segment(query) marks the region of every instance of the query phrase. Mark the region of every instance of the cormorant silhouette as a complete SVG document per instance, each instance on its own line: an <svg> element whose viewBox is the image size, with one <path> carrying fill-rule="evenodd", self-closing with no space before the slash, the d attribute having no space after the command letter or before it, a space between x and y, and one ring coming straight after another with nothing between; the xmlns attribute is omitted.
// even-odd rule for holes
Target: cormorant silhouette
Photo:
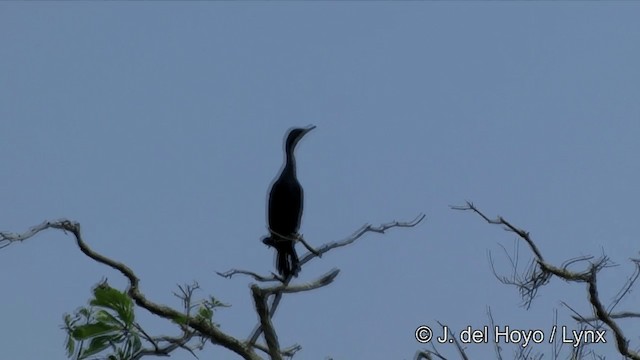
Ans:
<svg viewBox="0 0 640 360"><path fill-rule="evenodd" d="M297 277L300 270L299 260L295 248L295 242L298 236L304 203L304 192L296 176L296 163L294 153L295 147L304 135L316 127L312 125L306 128L294 128L289 131L285 144L285 164L279 176L272 185L269 196L268 207L268 220L270 232L270 236L263 239L263 243L276 249L277 253L276 260L276 267L280 275L287 279L291 275Z"/></svg>

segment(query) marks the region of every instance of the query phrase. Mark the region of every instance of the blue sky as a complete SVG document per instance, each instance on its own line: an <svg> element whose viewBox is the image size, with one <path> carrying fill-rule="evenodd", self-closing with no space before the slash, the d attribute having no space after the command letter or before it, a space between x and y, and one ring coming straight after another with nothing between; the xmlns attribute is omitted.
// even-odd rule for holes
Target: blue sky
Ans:
<svg viewBox="0 0 640 360"><path fill-rule="evenodd" d="M418 227L374 234L305 266L298 282L312 280L335 266L342 270L334 284L314 292L286 296L274 320L282 346L301 344L300 359L409 359L422 346L412 337L416 326L442 321L454 328L487 325L486 307L490 305L497 324L523 329L549 329L558 308L560 325L574 326L560 300L587 314L586 287L552 280L527 312L521 308L517 290L498 283L491 272L486 252L492 251L498 270L511 271L499 245L512 249L515 236L448 207L470 199L490 215L500 214L530 232L549 261L559 263L575 256L606 253L621 266L606 270L601 279L603 301L610 302L633 269L627 258L638 256L637 228L640 170L640 6L634 2L310 2L186 2L79 2L33 3L1 2L0 7L0 230L18 232L47 219L66 217L81 222L86 240L98 252L129 264L142 279L141 290L153 300L177 307L176 285L197 280L204 291L233 306L216 314L216 321L230 334L245 339L257 321L246 278L222 279L214 273L236 267L265 273L273 270L273 253L259 241L265 233L265 204L268 187L282 164L282 138L290 126L317 125L297 148L299 177L306 194L302 233L314 245L342 239L364 224L411 219L423 211L429 218ZM122 289L126 284L120 275L82 255L68 235L50 231L26 242L0 250L0 334L2 359L64 359L62 315L86 303L91 287L103 277ZM173 327L139 310L140 321L155 333L172 333ZM492 358L492 345L468 345L469 355ZM636 349L640 326L628 321L620 323ZM633 292L617 309L637 311L638 295ZM612 343L592 348L614 359ZM228 353L209 346L199 358L205 358ZM173 354L173 359L192 359L187 352ZM549 344L536 349L549 355ZM453 356L452 346L438 349Z"/></svg>

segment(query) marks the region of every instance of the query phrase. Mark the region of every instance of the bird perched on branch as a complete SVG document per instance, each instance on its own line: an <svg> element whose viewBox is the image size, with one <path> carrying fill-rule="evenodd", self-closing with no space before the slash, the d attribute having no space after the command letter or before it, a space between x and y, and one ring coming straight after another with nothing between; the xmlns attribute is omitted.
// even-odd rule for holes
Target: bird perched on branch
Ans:
<svg viewBox="0 0 640 360"><path fill-rule="evenodd" d="M295 248L295 242L300 238L299 231L303 211L304 199L303 190L296 176L296 163L294 153L296 145L304 135L316 127L310 126L305 128L294 128L289 131L285 143L285 163L279 176L273 183L270 191L268 203L268 219L270 235L262 240L264 244L274 247L277 251L276 266L279 274L285 278L298 275L300 268L299 260Z"/></svg>

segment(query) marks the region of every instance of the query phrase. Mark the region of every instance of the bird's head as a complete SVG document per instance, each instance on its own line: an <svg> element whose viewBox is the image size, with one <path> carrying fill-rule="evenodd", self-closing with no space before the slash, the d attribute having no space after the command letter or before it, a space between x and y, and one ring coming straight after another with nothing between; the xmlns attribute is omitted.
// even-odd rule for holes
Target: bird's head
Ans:
<svg viewBox="0 0 640 360"><path fill-rule="evenodd" d="M293 149L302 137L316 127L315 125L311 125L304 128L294 128L289 131L286 142L286 148L289 149Z"/></svg>

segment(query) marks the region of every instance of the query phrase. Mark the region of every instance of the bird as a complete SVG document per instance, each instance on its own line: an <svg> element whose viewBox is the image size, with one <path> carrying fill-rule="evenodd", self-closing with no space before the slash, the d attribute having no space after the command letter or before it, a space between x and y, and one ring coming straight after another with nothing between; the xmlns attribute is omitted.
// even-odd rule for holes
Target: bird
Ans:
<svg viewBox="0 0 640 360"><path fill-rule="evenodd" d="M311 125L305 128L293 128L289 130L285 143L285 162L279 175L272 184L269 194L268 203L268 221L270 236L263 238L263 244L275 248L277 252L276 259L276 267L279 274L286 279L299 276L300 268L299 260L295 248L295 242L299 237L299 232L304 204L304 191L296 176L296 162L294 152L296 146L301 139L317 126Z"/></svg>

